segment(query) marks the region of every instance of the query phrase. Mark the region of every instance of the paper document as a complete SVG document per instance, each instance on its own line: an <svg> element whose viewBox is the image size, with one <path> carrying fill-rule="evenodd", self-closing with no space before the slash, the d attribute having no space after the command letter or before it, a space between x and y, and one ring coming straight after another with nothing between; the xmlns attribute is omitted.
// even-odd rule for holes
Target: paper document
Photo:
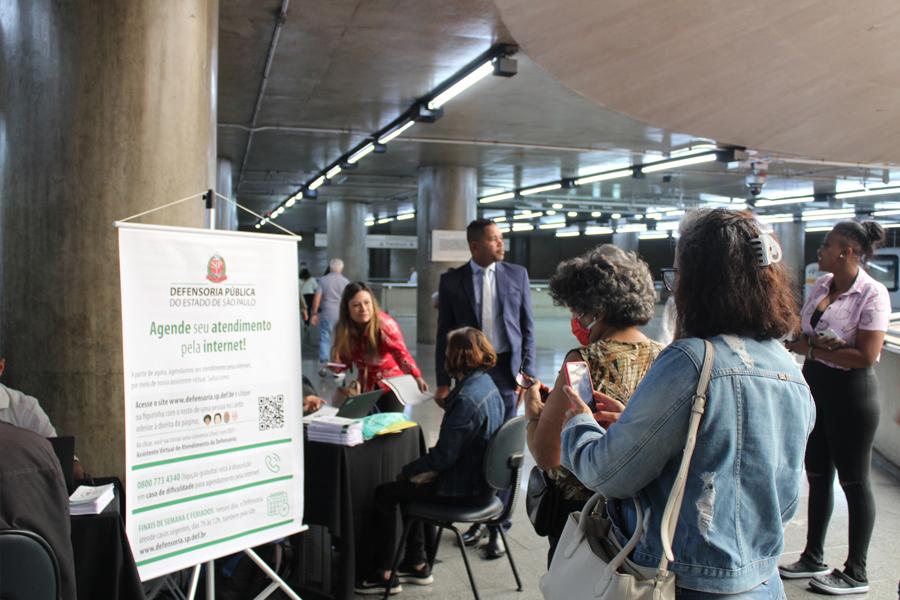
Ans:
<svg viewBox="0 0 900 600"><path fill-rule="evenodd" d="M336 407L329 405L323 405L316 411L310 414L302 416L304 423L308 423L318 419L321 419L325 417L331 417L336 416L339 409Z"/></svg>
<svg viewBox="0 0 900 600"><path fill-rule="evenodd" d="M381 381L390 388L402 404L406 406L414 406L433 399L434 393L423 393L419 391L418 384L413 376L408 374L402 376L387 378Z"/></svg>
<svg viewBox="0 0 900 600"><path fill-rule="evenodd" d="M70 515L77 515L98 514L103 511L106 507L115 497L114 486L112 483L99 486L92 486L80 485L70 497Z"/></svg>

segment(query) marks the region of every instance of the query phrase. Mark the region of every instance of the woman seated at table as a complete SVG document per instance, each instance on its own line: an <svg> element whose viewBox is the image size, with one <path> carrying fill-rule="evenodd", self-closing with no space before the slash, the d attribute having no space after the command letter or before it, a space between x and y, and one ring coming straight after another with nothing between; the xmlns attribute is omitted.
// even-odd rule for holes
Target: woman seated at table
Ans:
<svg viewBox="0 0 900 600"><path fill-rule="evenodd" d="M404 503L424 500L452 505L469 505L488 501L495 494L484 479L482 464L489 441L503 422L504 404L496 386L487 372L496 365L496 353L482 331L469 327L452 331L448 336L446 368L456 384L445 402L445 409L437 443L423 456L404 467L397 481L380 485L375 491L375 514L376 572L355 587L358 594L381 594L389 577L396 545L397 506ZM433 582L431 570L425 559L423 526L418 522L410 531L407 539L405 556L390 587L391 594L401 591L400 582L427 585Z"/></svg>
<svg viewBox="0 0 900 600"><path fill-rule="evenodd" d="M594 390L601 389L619 406L625 405L661 349L661 345L645 336L639 328L653 317L657 297L648 265L632 252L626 252L611 244L603 244L580 256L560 263L549 283L549 293L556 303L570 309L572 332L582 346L567 353L564 362L587 362ZM537 464L547 475L559 499L548 537L549 544L548 563L551 558L570 512L580 510L593 493L560 464L560 436L565 413L571 406L563 391L566 382L565 363L545 404L535 384L526 392L527 442ZM603 405L593 407L602 424Z"/></svg>
<svg viewBox="0 0 900 600"><path fill-rule="evenodd" d="M338 321L335 327L332 357L337 362L354 365L358 373L358 378L354 385L348 386L345 396L382 389L388 392L379 399L378 406L381 411L402 411L402 406L393 393L382 383L383 379L410 374L415 378L421 392L426 392L428 387L406 346L399 325L389 314L381 310L370 287L362 282L355 282L346 286L341 298Z"/></svg>

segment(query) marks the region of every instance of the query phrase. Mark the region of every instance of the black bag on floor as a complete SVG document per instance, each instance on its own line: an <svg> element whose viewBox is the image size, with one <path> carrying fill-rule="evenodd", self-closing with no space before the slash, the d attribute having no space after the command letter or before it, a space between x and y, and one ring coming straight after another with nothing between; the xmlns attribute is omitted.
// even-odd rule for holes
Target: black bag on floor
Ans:
<svg viewBox="0 0 900 600"><path fill-rule="evenodd" d="M546 536L552 532L554 524L558 519L561 500L561 492L555 484L539 467L535 466L530 472L526 495L526 511L536 533L540 536Z"/></svg>

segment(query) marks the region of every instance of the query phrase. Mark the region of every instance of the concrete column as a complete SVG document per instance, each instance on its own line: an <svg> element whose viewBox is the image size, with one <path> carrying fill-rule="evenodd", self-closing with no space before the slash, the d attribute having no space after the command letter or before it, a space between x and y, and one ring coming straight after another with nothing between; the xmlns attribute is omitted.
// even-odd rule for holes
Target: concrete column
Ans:
<svg viewBox="0 0 900 600"><path fill-rule="evenodd" d="M639 238L639 234L635 232L627 232L623 233L614 233L612 237L612 244L627 252L629 251L638 252Z"/></svg>
<svg viewBox="0 0 900 600"><path fill-rule="evenodd" d="M788 223L777 223L773 225L775 235L780 243L783 254L782 260L791 275L795 290L802 294L805 275L805 228L803 222L797 216L797 221Z"/></svg>
<svg viewBox="0 0 900 600"><path fill-rule="evenodd" d="M366 245L367 230L365 223L367 208L366 203L343 200L329 200L327 205L326 222L328 260L335 258L341 258L345 264L344 275L352 281L367 281L369 273L369 260Z"/></svg>
<svg viewBox="0 0 900 600"><path fill-rule="evenodd" d="M216 164L216 184L215 191L223 196L235 200L233 193L233 170L232 160L219 157ZM238 230L238 209L236 205L217 197L216 201L215 228L225 230Z"/></svg>
<svg viewBox="0 0 900 600"><path fill-rule="evenodd" d="M91 473L124 475L123 377L118 247L113 221L213 187L215 168L215 105L218 16L218 0L61 2L53 0L3 0L0 11L0 175L0 234L3 271L0 280L0 334L6 345L8 384L38 398L60 434L77 436L76 450ZM138 222L202 227L205 215L201 198L144 217Z"/></svg>
<svg viewBox="0 0 900 600"><path fill-rule="evenodd" d="M417 298L417 342L431 344L435 342L437 313L432 306L431 297L438 289L440 275L449 268L459 266L460 262L431 262L431 231L435 229L454 230L463 230L476 216L477 171L472 167L447 166L443 167L423 167L419 168L417 208L418 253L416 259L416 267L418 275Z"/></svg>

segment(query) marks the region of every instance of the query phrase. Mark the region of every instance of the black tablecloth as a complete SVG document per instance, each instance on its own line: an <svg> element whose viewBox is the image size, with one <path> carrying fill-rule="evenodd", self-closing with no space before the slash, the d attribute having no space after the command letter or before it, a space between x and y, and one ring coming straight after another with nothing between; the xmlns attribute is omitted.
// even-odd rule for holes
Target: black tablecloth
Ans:
<svg viewBox="0 0 900 600"><path fill-rule="evenodd" d="M336 538L336 546L341 558L334 580L330 596L340 600L352 598L356 575L367 575L374 569L374 556L366 530L373 522L374 489L382 483L395 480L404 465L419 457L425 450L424 440L420 428L416 427L398 433L375 438L358 446L348 447L305 441L305 523L327 527L331 535ZM301 542L306 543L305 534L300 534Z"/></svg>
<svg viewBox="0 0 900 600"><path fill-rule="evenodd" d="M124 522L119 511L119 494L101 514L71 516L71 537L73 548L78 600L141 600L145 598L137 570L125 532Z"/></svg>

